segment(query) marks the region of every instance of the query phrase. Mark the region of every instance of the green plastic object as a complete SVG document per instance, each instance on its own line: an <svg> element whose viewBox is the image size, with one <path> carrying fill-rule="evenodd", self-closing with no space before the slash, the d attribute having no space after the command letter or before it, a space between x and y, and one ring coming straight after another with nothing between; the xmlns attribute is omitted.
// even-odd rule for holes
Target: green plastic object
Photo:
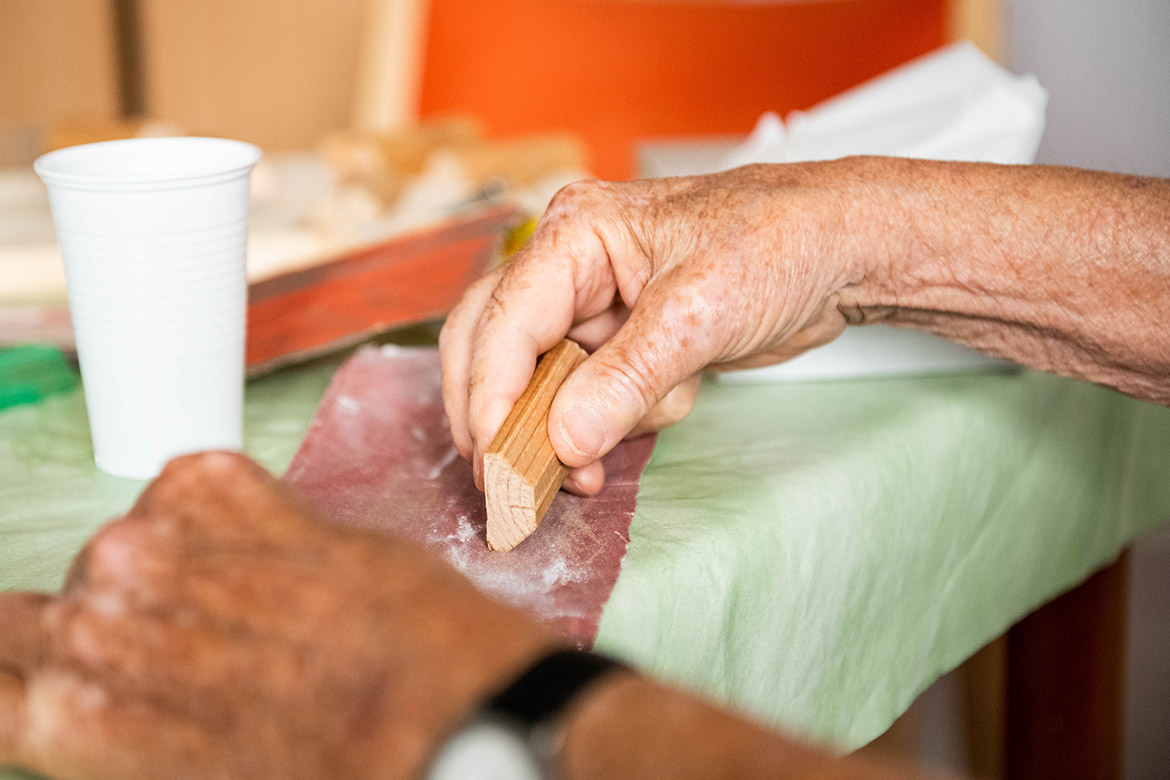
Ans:
<svg viewBox="0 0 1170 780"><path fill-rule="evenodd" d="M36 345L24 345L0 350L0 410L23 404L34 403L54 394L70 390L78 384L77 376L59 350L51 347Z"/></svg>

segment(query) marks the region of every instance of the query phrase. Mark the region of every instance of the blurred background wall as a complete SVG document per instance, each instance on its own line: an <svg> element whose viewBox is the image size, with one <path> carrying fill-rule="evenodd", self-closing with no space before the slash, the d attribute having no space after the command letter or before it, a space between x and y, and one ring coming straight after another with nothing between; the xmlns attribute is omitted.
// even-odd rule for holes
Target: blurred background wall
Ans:
<svg viewBox="0 0 1170 780"><path fill-rule="evenodd" d="M147 112L204 133L246 139L270 149L309 148L327 131L347 126L352 107L367 0L139 0Z"/></svg>
<svg viewBox="0 0 1170 780"><path fill-rule="evenodd" d="M1096 2L1092 0L1010 0L1005 11L1005 60L1013 70L1035 73L1050 92L1047 130L1037 158L1042 162L1159 176L1170 176L1170 4L1165 0L1125 0L1121 2Z"/></svg>
<svg viewBox="0 0 1170 780"><path fill-rule="evenodd" d="M115 117L119 111L112 12L109 0L4 0L0 7L0 132L4 132L5 143L0 143L0 165L11 165L31 159L39 150L39 138L34 131L41 126L76 116Z"/></svg>
<svg viewBox="0 0 1170 780"><path fill-rule="evenodd" d="M0 7L0 118L8 122L50 120L79 115L113 115L118 109L112 10L109 0L45 0L6 0Z"/></svg>
<svg viewBox="0 0 1170 780"><path fill-rule="evenodd" d="M596 173L604 177L630 176L634 140L664 136L744 133L766 108L782 113L806 107L942 44L946 39L946 3L935 0L852 0L824 3L703 3L579 0L432 0L420 105L423 114L466 110L482 118L490 131L511 133L571 127L589 139Z"/></svg>
<svg viewBox="0 0 1170 780"><path fill-rule="evenodd" d="M1034 72L1050 92L1048 126L1038 156L1040 162L1165 177L1170 175L1170 2L1163 0L1125 0L1119 3L1090 0L1010 0L1005 7L1003 48L1007 65L1015 70ZM1125 776L1131 780L1152 780L1170 777L1166 748L1170 741L1170 530L1165 528L1136 544L1132 557L1128 641L1125 755Z"/></svg>
<svg viewBox="0 0 1170 780"><path fill-rule="evenodd" d="M833 0L826 2L739 2L731 0L77 0L5 0L0 8L0 126L112 117L135 112L169 120L191 132L241 138L271 149L309 148L329 130L352 127L370 108L360 104L397 90L406 102L400 118L457 111L476 114L493 134L575 129L588 140L596 173L614 178L632 173L634 139L747 131L761 111L801 109L947 41L957 23L973 28L990 0ZM406 42L418 53L418 63L375 56L378 50Z"/></svg>

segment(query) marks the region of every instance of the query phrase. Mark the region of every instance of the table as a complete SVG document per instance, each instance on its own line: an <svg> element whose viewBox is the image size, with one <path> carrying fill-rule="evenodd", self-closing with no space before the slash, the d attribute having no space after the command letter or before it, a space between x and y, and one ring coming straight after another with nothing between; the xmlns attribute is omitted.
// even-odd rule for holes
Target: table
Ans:
<svg viewBox="0 0 1170 780"><path fill-rule="evenodd" d="M597 646L776 725L846 749L858 747L884 731L924 688L1030 612L1113 559L1130 543L1170 515L1170 410L1123 397L1105 389L1036 372L761 386L705 385L691 418L663 434L643 478L624 569L602 617ZM56 588L72 555L100 524L128 507L142 484L104 476L93 469L81 395L74 392L0 415L0 588ZM290 461L338 358L283 371L249 385L246 409L246 450L277 473Z"/></svg>

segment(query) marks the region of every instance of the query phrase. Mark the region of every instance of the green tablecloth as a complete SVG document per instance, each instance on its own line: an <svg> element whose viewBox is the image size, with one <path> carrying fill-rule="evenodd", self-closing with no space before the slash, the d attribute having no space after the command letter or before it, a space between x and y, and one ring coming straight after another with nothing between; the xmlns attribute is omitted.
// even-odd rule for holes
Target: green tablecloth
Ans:
<svg viewBox="0 0 1170 780"><path fill-rule="evenodd" d="M1033 372L1006 374L758 386L706 385L690 419L663 434L643 479L624 569L602 619L598 646L776 724L848 749L859 746L883 731L925 687L1035 607L1084 578L1170 514L1170 410L1134 401L1097 387ZM82 395L76 392L0 413L0 588L57 588L71 556L102 521L127 509L142 485L102 475L93 468ZM336 359L287 370L248 386L245 449L277 473L289 462L337 363Z"/></svg>

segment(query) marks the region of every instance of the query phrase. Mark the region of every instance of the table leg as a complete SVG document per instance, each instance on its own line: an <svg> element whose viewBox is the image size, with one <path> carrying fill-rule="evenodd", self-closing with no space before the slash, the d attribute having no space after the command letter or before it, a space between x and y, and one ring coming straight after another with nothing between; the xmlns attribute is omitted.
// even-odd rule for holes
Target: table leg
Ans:
<svg viewBox="0 0 1170 780"><path fill-rule="evenodd" d="M1116 561L1072 590L1027 616L1008 632L1007 657L1007 693L1004 776L1006 780L1058 778L1062 780L1119 778L1122 771L1126 605L1128 574L1128 551Z"/></svg>
<svg viewBox="0 0 1170 780"><path fill-rule="evenodd" d="M1004 756L1007 637L1006 633L984 647L959 667L961 699L965 736L968 769L972 776L984 780L998 780L1003 777L1003 762Z"/></svg>

